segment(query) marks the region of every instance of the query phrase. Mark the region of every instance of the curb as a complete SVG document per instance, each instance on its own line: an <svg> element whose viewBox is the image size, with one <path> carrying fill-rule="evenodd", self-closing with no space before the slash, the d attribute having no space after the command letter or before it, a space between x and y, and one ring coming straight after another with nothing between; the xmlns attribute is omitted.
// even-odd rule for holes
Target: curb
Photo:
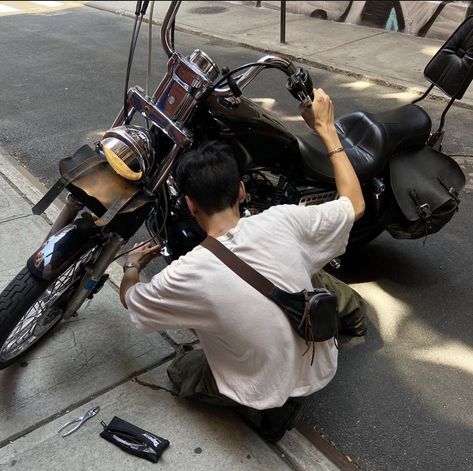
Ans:
<svg viewBox="0 0 473 471"><path fill-rule="evenodd" d="M195 34L204 38L222 41L228 44L266 53L274 53L283 55L299 63L307 65L317 69L335 73L353 78L359 80L363 80L374 84L391 88L408 93L416 94L420 97L425 91L428 85L424 87L404 85L390 80L386 78L365 74L340 67L331 65L313 60L304 58L294 54L288 53L282 53L278 50L265 48L257 46L251 43L209 33L203 31L189 26L184 26L176 25L175 30L182 32ZM136 17L133 13L124 9L118 9L101 4L99 5L90 2L84 4L84 6L130 18ZM428 100L448 104L451 99L433 90L425 99ZM455 107L473 110L473 103L468 103L459 101L455 101L452 106ZM153 24L159 26L163 23L158 20L153 20ZM144 17L143 22L148 24L148 19Z"/></svg>

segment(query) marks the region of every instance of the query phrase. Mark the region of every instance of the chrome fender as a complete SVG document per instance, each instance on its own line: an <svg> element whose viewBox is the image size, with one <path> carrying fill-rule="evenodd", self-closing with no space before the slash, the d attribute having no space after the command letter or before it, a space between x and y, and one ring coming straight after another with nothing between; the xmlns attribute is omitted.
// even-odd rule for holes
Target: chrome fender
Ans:
<svg viewBox="0 0 473 471"><path fill-rule="evenodd" d="M33 276L43 280L50 281L59 275L79 257L94 245L99 239L100 229L93 224L82 219L78 219L66 226L62 229L45 240L41 246L27 261L27 267Z"/></svg>

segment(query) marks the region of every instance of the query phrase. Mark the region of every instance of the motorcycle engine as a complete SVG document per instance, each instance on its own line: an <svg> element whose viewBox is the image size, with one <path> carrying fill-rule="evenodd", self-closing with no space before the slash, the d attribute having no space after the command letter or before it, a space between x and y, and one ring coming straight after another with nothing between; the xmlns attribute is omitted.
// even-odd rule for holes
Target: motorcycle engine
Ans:
<svg viewBox="0 0 473 471"><path fill-rule="evenodd" d="M242 205L243 213L246 216L259 213L267 209L271 206L282 204L294 204L305 206L316 204L320 204L334 199L338 196L335 191L325 191L311 187L297 187L291 184L284 175L274 172L269 169L253 169L243 175L242 179L245 184L247 195L246 199Z"/></svg>
<svg viewBox="0 0 473 471"><path fill-rule="evenodd" d="M245 200L242 205L244 210L243 213L246 215L256 214L265 210L274 205L281 204L297 203L297 190L290 185L284 175L274 173L268 169L255 169L249 171L242 176L242 180L245 184L247 194Z"/></svg>

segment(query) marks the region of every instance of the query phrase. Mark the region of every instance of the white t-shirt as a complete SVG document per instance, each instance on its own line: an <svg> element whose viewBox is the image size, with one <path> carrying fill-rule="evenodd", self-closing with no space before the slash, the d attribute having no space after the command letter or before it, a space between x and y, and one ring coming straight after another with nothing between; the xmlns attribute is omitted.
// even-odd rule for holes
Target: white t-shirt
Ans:
<svg viewBox="0 0 473 471"><path fill-rule="evenodd" d="M241 404L261 410L283 405L289 397L306 396L324 387L334 377L337 366L337 351L332 340L315 344L315 357L312 367L310 352L303 356L306 346L304 340L295 333L285 315L278 306L244 281L205 248L198 246L172 263L146 283L138 283L126 292L126 301L133 322L144 329L190 328L195 329L217 384L220 393ZM338 200L315 206L302 207L291 205L274 206L260 214L243 219L225 235L217 238L227 247L280 288L292 292L311 288L311 277L333 258L344 253L354 218L354 210L348 198L342 197Z"/></svg>

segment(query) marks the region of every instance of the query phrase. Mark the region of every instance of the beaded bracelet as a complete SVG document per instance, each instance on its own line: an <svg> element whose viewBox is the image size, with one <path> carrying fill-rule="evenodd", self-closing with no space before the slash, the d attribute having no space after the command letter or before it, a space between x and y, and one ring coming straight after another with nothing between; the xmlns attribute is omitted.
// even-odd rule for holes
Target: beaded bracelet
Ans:
<svg viewBox="0 0 473 471"><path fill-rule="evenodd" d="M337 153L345 151L343 147L340 147L328 153L328 156L329 158L333 155Z"/></svg>

